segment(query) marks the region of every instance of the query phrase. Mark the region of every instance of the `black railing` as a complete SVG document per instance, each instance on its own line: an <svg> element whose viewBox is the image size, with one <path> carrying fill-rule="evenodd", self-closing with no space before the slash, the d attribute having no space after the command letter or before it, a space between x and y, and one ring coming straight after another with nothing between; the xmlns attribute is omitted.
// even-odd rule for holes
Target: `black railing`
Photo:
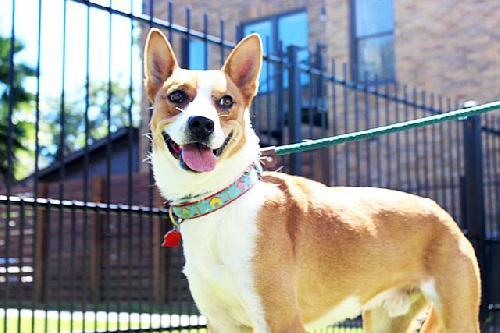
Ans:
<svg viewBox="0 0 500 333"><path fill-rule="evenodd" d="M143 8L132 0L128 9L84 0L66 0L59 3L38 0L33 23L21 19L19 1L6 1L0 11L0 20L10 24L9 33L0 40L10 52L0 65L7 70L1 82L0 147L1 161L0 216L0 332L119 331L171 331L180 327L204 331L205 319L200 316L190 296L186 280L182 273L183 259L181 249L161 249L160 240L168 228L162 199L156 191L149 164L139 164L149 149L149 140L139 134L147 131L150 112L142 95L141 50L147 30L153 26L164 30L180 59L188 59L190 40L203 41L204 65L213 68L220 67L234 43L224 21L218 21L218 34L209 33L208 15L195 25L190 9L185 11L185 25L173 23L179 12L171 2L145 1ZM499 332L500 274L500 121L498 112L466 121L450 122L388 135L377 139L345 144L314 152L292 155L278 161L285 171L306 176L331 185L376 186L402 190L433 198L450 213L473 241L480 257L484 286L484 326L486 332ZM311 48L309 64L299 63L296 47L292 46L265 57L263 69L266 89L255 98L251 117L263 146L278 145L344 133L445 112L461 106L463 101L442 97L403 84L364 80L360 83L352 80L349 65L326 61L322 46ZM360 332L361 322L357 319L330 328L328 332ZM16 53L23 43L26 51L24 57ZM46 24L49 20L60 22L61 27ZM26 29L34 32L32 38L25 34ZM19 121L26 117L34 121Z"/></svg>

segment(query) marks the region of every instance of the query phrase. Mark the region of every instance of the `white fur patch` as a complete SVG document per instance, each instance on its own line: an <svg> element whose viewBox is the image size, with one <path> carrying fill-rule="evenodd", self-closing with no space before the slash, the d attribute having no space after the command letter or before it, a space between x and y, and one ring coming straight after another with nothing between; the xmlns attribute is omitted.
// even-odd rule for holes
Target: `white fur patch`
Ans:
<svg viewBox="0 0 500 333"><path fill-rule="evenodd" d="M440 299L438 294L436 290L435 282L434 278L429 278L421 283L420 288L425 297L437 307L439 307L441 303L440 304Z"/></svg>
<svg viewBox="0 0 500 333"><path fill-rule="evenodd" d="M200 71L198 78L198 84L196 96L183 110L165 130L168 135L179 145L188 144L187 129L188 119L194 116L202 116L214 121L214 132L211 137L209 144L209 146L213 149L219 148L224 143L225 137L219 119L217 111L213 103L212 95L213 87L220 73L217 71Z"/></svg>
<svg viewBox="0 0 500 333"><path fill-rule="evenodd" d="M370 300L364 305L363 310L368 310L372 309L376 307L383 306L387 312L390 317L395 317L400 316L405 314L409 311L412 301L410 295L398 289L391 289L378 294Z"/></svg>
<svg viewBox="0 0 500 333"><path fill-rule="evenodd" d="M259 297L254 288L254 274L252 264L252 260L255 253L255 241L257 233L257 227L256 218L259 210L270 195L274 194L276 190L273 186L259 181L252 189L237 200L224 208L204 217L184 222L181 226L184 243L184 249L186 260L185 273L188 278L192 294L202 313L208 317L209 322L223 332L235 332L238 325L253 327L260 333L268 332L265 321L263 308Z"/></svg>
<svg viewBox="0 0 500 333"><path fill-rule="evenodd" d="M351 319L356 317L364 311L368 311L381 306L385 308L390 318L391 317L397 317L408 313L412 302L411 296L397 289L390 289L378 294L363 305L360 302L359 298L355 296L348 297L322 317L312 322L306 324L306 329L322 328L342 321L346 319Z"/></svg>
<svg viewBox="0 0 500 333"><path fill-rule="evenodd" d="M335 307L330 310L325 315L318 319L305 325L308 330L319 328L323 328L346 319L356 318L361 313L362 307L360 303L359 298L352 296L348 297Z"/></svg>

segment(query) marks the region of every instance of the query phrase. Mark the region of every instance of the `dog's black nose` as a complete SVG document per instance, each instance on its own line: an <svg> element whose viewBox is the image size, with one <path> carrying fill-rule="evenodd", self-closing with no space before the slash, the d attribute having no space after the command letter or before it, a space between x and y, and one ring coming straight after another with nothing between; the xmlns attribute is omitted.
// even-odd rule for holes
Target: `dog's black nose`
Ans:
<svg viewBox="0 0 500 333"><path fill-rule="evenodd" d="M189 118L188 123L188 127L191 133L191 137L193 140L202 141L208 138L214 131L214 122L206 117L200 116L194 116Z"/></svg>

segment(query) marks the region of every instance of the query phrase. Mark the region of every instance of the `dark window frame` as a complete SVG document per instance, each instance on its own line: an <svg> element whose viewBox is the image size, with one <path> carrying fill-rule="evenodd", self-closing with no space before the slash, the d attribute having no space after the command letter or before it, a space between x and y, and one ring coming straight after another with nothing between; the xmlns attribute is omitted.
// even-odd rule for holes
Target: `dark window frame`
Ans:
<svg viewBox="0 0 500 333"><path fill-rule="evenodd" d="M181 45L182 51L181 53L180 64L182 68L187 68L191 69L190 57L192 52L191 43L194 42L203 43L203 48L204 56L203 65L201 69L209 69L210 65L210 54L208 48L208 42L202 39L194 38L189 36L181 38Z"/></svg>
<svg viewBox="0 0 500 333"><path fill-rule="evenodd" d="M279 18L296 14L304 13L308 13L306 6L290 10L260 17L246 21L240 22L237 27L237 36L240 41L244 36L243 31L245 26L249 25L263 22L267 21L271 21L272 30L272 39L273 45L276 45L276 49L278 49L279 42L278 29L278 22ZM272 55L276 55L274 52Z"/></svg>
<svg viewBox="0 0 500 333"><path fill-rule="evenodd" d="M279 27L279 20L280 18L303 13L309 18L309 13L306 6L293 9L279 12L274 14L263 16L245 21L239 23L236 28L236 35L239 41L240 40L245 37L244 32L244 28L249 25L256 24L269 21L271 24L271 37L270 44L275 46L273 50L268 55L281 56L285 59L287 54L285 50L280 50ZM272 87L268 88L268 90L264 92L260 94L275 93L278 83L279 85L278 80L282 80L282 78L278 78L272 83ZM308 46L303 48L309 53L308 57L308 61L311 61L311 56L310 51ZM309 30L308 32L307 40L309 40Z"/></svg>
<svg viewBox="0 0 500 333"><path fill-rule="evenodd" d="M359 65L358 52L359 51L358 46L360 40L388 36L392 36L394 46L395 48L395 29L393 21L393 29L365 35L357 37L357 33L356 24L357 23L356 10L356 0L349 0L349 21L350 39L349 43L350 47L350 72L351 80L357 82L364 82L364 77L358 77L358 69ZM382 85L387 84L396 84L397 82L396 59L394 54L393 75L390 79L378 79L377 83ZM394 21L394 5L392 7L392 17ZM374 83L374 80L369 80L369 83ZM391 0L393 4L395 0ZM392 52L395 52L394 48Z"/></svg>

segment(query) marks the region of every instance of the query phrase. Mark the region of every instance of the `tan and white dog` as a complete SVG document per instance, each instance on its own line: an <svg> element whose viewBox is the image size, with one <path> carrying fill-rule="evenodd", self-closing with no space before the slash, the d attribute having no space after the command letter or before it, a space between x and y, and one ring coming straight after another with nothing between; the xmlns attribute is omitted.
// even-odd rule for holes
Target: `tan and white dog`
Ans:
<svg viewBox="0 0 500 333"><path fill-rule="evenodd" d="M479 331L480 276L474 250L450 216L432 200L401 192L375 188L328 187L307 179L274 172L266 173L241 197L205 216L185 220L180 226L186 260L185 271L193 297L202 314L207 317L210 331L225 333L252 332L303 332L307 329L322 327L363 314L365 332L407 332L416 316L428 305L432 308L421 332L473 333ZM159 30L151 29L145 47L145 88L154 108L151 124L153 147L151 158L155 179L163 196L174 203L182 198L199 198L219 191L238 179L252 163L259 163L259 141L251 126L249 108L257 90L262 58L261 40L255 34L242 40L230 54L222 70L198 71L181 69L165 36Z"/></svg>

